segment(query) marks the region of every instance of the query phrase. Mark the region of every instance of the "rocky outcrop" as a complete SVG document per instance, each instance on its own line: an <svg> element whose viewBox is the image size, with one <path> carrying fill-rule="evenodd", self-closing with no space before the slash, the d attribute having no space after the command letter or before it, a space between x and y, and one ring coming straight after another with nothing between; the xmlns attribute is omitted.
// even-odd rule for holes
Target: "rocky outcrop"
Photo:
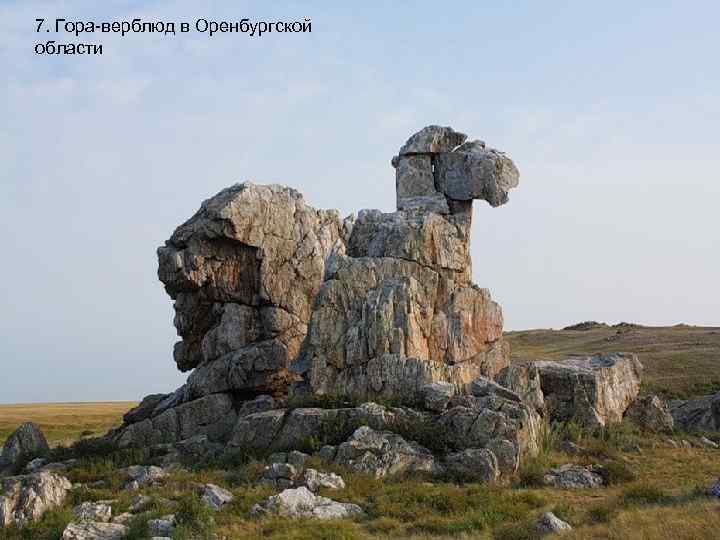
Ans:
<svg viewBox="0 0 720 540"><path fill-rule="evenodd" d="M640 427L646 430L654 432L671 432L674 428L674 420L667 405L662 399L655 395L649 395L635 399L625 412L625 417L631 420Z"/></svg>
<svg viewBox="0 0 720 540"><path fill-rule="evenodd" d="M534 363L539 372L544 401L550 418L557 421L575 421L582 425L592 427L600 426L621 421L626 410L639 393L642 366L636 355L624 353L614 353L580 358L571 358L562 362L538 361Z"/></svg>
<svg viewBox="0 0 720 540"><path fill-rule="evenodd" d="M496 377L496 382L500 385L510 390L516 394L527 404L532 407L540 414L544 414L545 410L545 404L539 372L537 366L531 362L517 363L515 362L500 370Z"/></svg>
<svg viewBox="0 0 720 540"><path fill-rule="evenodd" d="M250 512L254 514L273 514L285 517L298 518L335 519L346 518L363 514L362 510L358 505L338 502L328 498L315 495L307 488L303 486L293 489L286 489L279 494L270 497L261 503L254 505Z"/></svg>
<svg viewBox="0 0 720 540"><path fill-rule="evenodd" d="M0 526L6 526L13 524L22 527L40 517L47 511L63 504L72 486L66 478L57 474L49 472L41 472L28 475L10 477L0 480Z"/></svg>
<svg viewBox="0 0 720 540"><path fill-rule="evenodd" d="M49 452L49 447L44 435L38 426L31 422L26 422L17 428L7 439L3 446L0 456L0 472L4 469L11 470L16 469L24 464L26 460L43 456Z"/></svg>
<svg viewBox="0 0 720 540"><path fill-rule="evenodd" d="M716 393L717 394L704 396L688 400L678 400L669 403L670 410L676 426L688 432L720 432L720 392Z"/></svg>

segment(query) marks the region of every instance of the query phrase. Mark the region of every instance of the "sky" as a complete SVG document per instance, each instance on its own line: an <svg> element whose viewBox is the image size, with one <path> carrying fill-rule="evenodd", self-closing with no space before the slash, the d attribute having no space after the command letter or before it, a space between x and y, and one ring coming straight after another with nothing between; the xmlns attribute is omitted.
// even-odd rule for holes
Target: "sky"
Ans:
<svg viewBox="0 0 720 540"><path fill-rule="evenodd" d="M192 1L0 1L0 231L3 241L0 269L0 402L135 400L148 393L171 391L185 380L172 363L173 306L157 278L156 248L209 197L235 182L280 183L298 189L313 207L338 208L343 216L367 207L394 211L394 173L389 160L411 134L429 124L449 125L510 154L521 172L520 186L500 209L476 201L472 234L473 278L503 306L506 329L556 328L588 319L617 323L720 325L720 71L717 67L719 2L560 2L362 2L213 2L210 9ZM147 21L290 21L312 19L312 32L261 35L191 33L166 35L36 34L35 18L128 22L137 17ZM41 39L69 43L103 43L102 56L35 55L33 48Z"/></svg>

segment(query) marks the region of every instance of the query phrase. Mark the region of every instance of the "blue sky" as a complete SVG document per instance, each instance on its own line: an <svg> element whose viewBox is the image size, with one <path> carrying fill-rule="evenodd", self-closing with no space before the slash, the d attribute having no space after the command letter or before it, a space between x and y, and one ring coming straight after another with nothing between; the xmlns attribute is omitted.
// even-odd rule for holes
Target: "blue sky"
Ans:
<svg viewBox="0 0 720 540"><path fill-rule="evenodd" d="M351 213L363 208L394 209L394 176L389 160L410 134L431 122L452 126L509 153L521 170L521 183L506 206L496 209L476 202L472 244L475 280L503 305L507 328L558 327L586 319L665 325L679 323L720 325L720 177L720 73L717 68L719 3L715 2L367 2L360 4L333 2L213 2L210 10L192 2L1 1L0 6L0 66L5 84L0 85L0 232L4 238L0 296L0 402L129 399L179 386L184 377L175 371L170 352L175 338L172 306L156 276L155 248L208 197L235 181L278 182L299 189L310 204ZM262 36L189 34L170 36L85 36L78 41L103 42L103 56L50 57L33 54L37 18L104 21L142 19L167 21L312 19L313 33Z"/></svg>

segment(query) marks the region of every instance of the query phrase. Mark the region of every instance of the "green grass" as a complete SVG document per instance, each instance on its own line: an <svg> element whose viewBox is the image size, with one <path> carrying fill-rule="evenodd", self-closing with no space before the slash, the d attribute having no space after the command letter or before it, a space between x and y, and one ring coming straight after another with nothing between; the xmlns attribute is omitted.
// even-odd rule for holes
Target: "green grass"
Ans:
<svg viewBox="0 0 720 540"><path fill-rule="evenodd" d="M587 354L622 351L637 353L645 368L642 392L659 394L668 397L681 398L720 391L720 328L678 325L671 327L598 327L588 330L530 330L505 333L511 345L513 360L528 360L541 359L558 360L574 354Z"/></svg>

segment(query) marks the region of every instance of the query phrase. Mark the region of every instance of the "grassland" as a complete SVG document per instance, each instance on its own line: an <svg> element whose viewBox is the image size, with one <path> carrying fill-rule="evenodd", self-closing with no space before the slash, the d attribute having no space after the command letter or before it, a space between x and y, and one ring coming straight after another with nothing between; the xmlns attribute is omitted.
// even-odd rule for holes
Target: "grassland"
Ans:
<svg viewBox="0 0 720 540"><path fill-rule="evenodd" d="M145 521L175 511L184 517L175 538L202 538L208 530L226 539L323 540L372 540L379 539L440 540L536 540L533 524L543 511L552 511L575 527L563 539L662 540L708 540L720 538L720 500L708 497L705 490L720 476L720 451L701 447L695 437L680 433L671 434L674 440L687 439L695 446L676 448L667 442L667 436L645 433L625 422L600 432L586 433L573 426L545 426L540 456L525 463L516 476L496 485L429 481L421 477L392 480L380 480L316 462L315 467L340 473L348 484L344 490L321 492L334 499L359 504L367 514L359 519L322 522L251 516L250 508L273 492L257 480L264 464L252 455L214 463L186 463L186 470L175 471L162 485L142 490L156 500L149 514L132 524L130 539L146 538ZM571 355L620 350L638 352L646 368L644 389L674 396L703 393L720 386L720 329L692 327L652 328L602 327L584 331L535 330L509 333L515 360L543 358L558 359ZM48 513L41 521L24 530L0 529L0 540L35 539L58 539L70 518L72 505L84 500L113 499L114 514L127 510L132 493L121 489L120 467L147 460L143 452L129 452L83 457L77 467L69 472L70 481L88 484L103 480L104 487L78 489L63 508ZM60 443L79 438L83 432L101 432L118 424L122 415L134 402L0 406L0 439L23 420L37 421L53 442ZM538 480L549 467L570 462L605 464L613 473L608 486L599 489L563 490L540 486ZM217 514L209 514L191 493L195 482L212 482L232 490L236 499ZM591 456L577 457L559 451L559 441L566 437L591 450Z"/></svg>
<svg viewBox="0 0 720 540"><path fill-rule="evenodd" d="M42 429L51 445L73 442L83 436L96 435L106 432L110 427L121 425L122 415L137 404L134 402L96 402L92 403L61 403L0 405L0 444L22 423L28 421L35 422Z"/></svg>
<svg viewBox="0 0 720 540"><path fill-rule="evenodd" d="M577 354L623 351L637 353L645 368L643 379L643 392L652 392L668 397L683 397L709 393L720 390L720 328L679 325L671 327L638 327L634 326L600 327L587 330L532 330L506 333L511 345L513 360L547 359L554 360Z"/></svg>

